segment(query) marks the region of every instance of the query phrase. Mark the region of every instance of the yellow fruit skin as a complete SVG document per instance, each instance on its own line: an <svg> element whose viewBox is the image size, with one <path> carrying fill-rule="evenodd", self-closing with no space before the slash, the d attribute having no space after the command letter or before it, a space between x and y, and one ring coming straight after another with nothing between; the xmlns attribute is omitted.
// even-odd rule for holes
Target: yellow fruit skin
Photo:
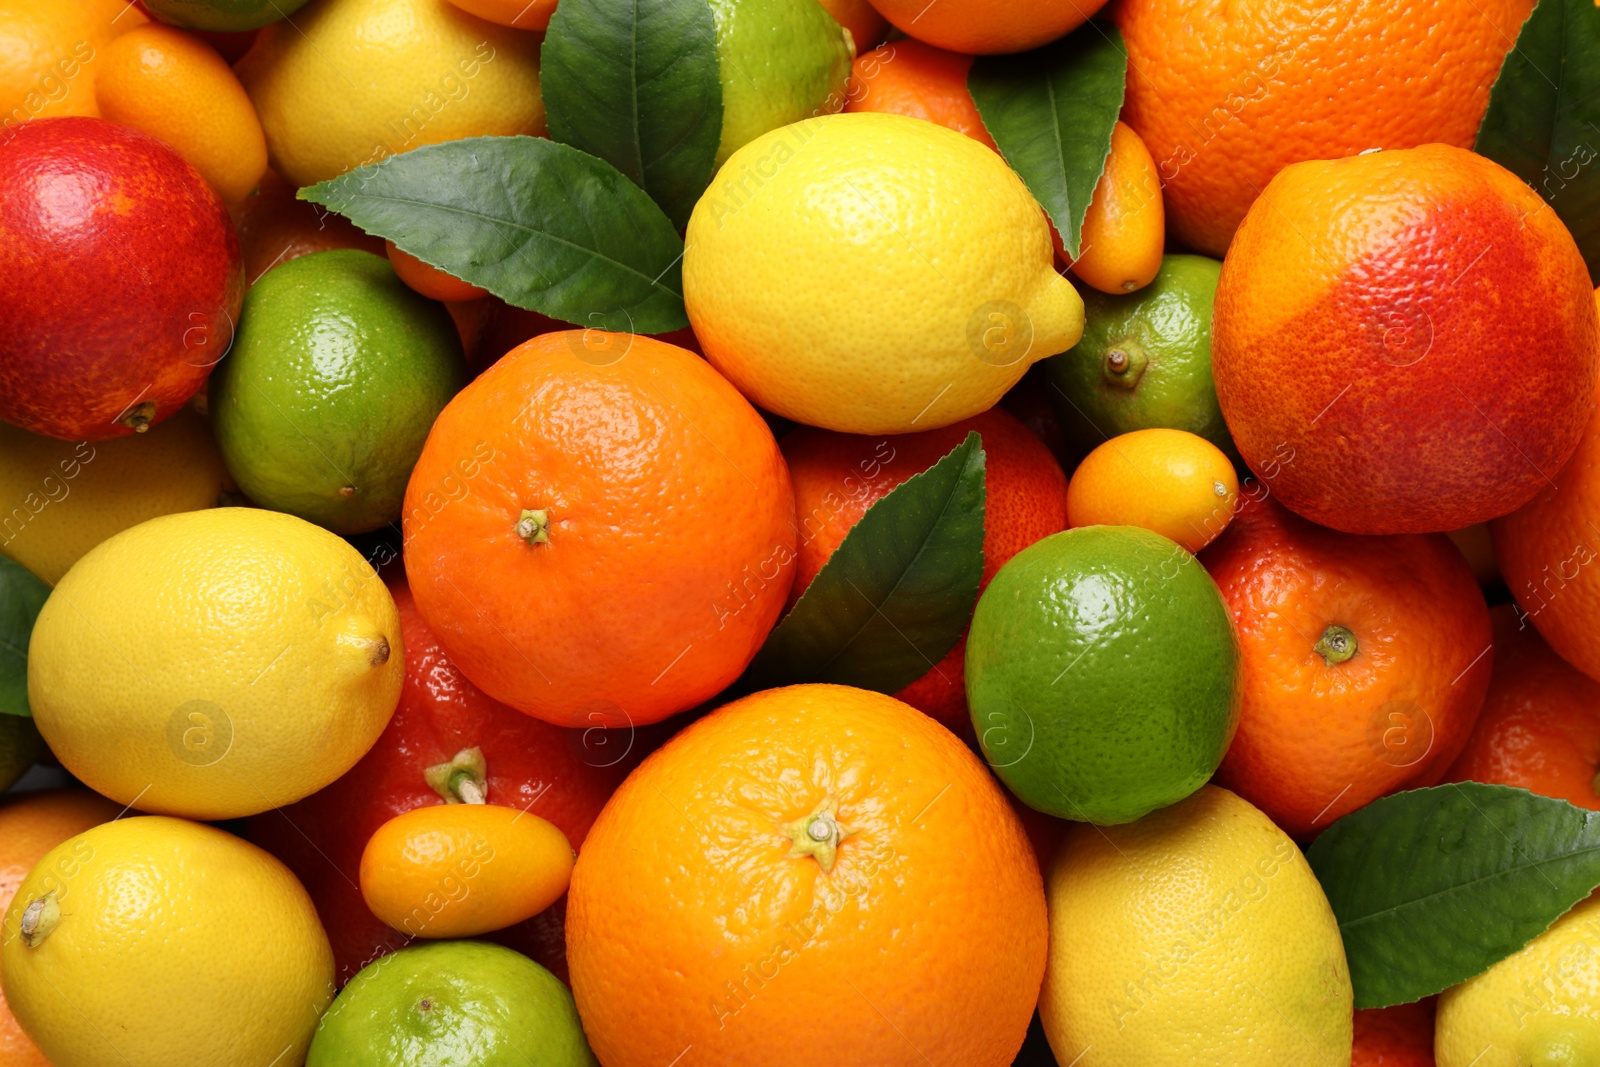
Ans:
<svg viewBox="0 0 1600 1067"><path fill-rule="evenodd" d="M1352 992L1342 942L1328 901L1296 845L1259 810L1227 790L1209 785L1184 800L1133 823L1101 828L1078 823L1069 828L1048 877L1050 955L1039 1007L1046 1034L1058 1062L1076 1067L1274 1067L1321 1064L1349 1067L1352 1054Z"/></svg>
<svg viewBox="0 0 1600 1067"><path fill-rule="evenodd" d="M297 186L306 186L421 145L485 135L543 134L546 125L538 77L538 37L479 19L443 0L314 0L289 20L268 25L236 68L253 102L264 129L273 169Z"/></svg>
<svg viewBox="0 0 1600 1067"><path fill-rule="evenodd" d="M7 1000L24 1028L56 1067L229 1067L301 1063L318 1018L333 996L334 963L330 945L307 894L288 869L264 851L214 827L163 817L126 817L85 831L51 850L26 877L6 913L0 955ZM32 948L18 934L27 904L53 891L60 908L60 922Z"/></svg>
<svg viewBox="0 0 1600 1067"><path fill-rule="evenodd" d="M99 115L93 80L105 45L117 34L148 21L140 11L124 0L5 0L0 5L0 124L7 127L36 118Z"/></svg>
<svg viewBox="0 0 1600 1067"><path fill-rule="evenodd" d="M1084 220L1079 258L1072 263L1072 272L1087 284L1103 292L1121 294L1137 290L1152 281L1160 269L1165 243L1165 226L1161 184L1152 155L1135 130L1120 121L1114 125L1109 156Z"/></svg>
<svg viewBox="0 0 1600 1067"><path fill-rule="evenodd" d="M542 912L566 892L576 857L563 831L540 817L510 807L482 804L449 804L410 810L384 823L367 842L360 866L360 887L367 905L380 920L409 936L433 938L471 937L505 928Z"/></svg>
<svg viewBox="0 0 1600 1067"><path fill-rule="evenodd" d="M320 527L281 513L241 508L220 508L159 517L116 535L84 556L57 585L35 623L28 658L29 698L36 724L64 766L98 792L144 811L208 820L241 817L293 802L330 783L356 762L380 735L398 701L404 668L398 613L383 582L353 547Z"/></svg>
<svg viewBox="0 0 1600 1067"><path fill-rule="evenodd" d="M1072 284L1055 272L1048 224L1029 191L997 154L970 138L921 119L860 112L811 118L763 135L732 154L694 210L688 225L683 277L687 312L707 358L755 404L800 422L843 432L877 434L932 429L991 408L1033 362L1075 345L1083 329L1083 304Z"/></svg>
<svg viewBox="0 0 1600 1067"><path fill-rule="evenodd" d="M1438 1067L1566 1067L1600 1063L1600 898L1593 897L1577 905L1520 951L1494 965L1488 971L1444 992L1439 1000L1434 1042Z"/></svg>
<svg viewBox="0 0 1600 1067"><path fill-rule="evenodd" d="M1238 484L1233 466L1219 448L1195 434L1168 428L1149 428L1111 437L1082 460L1069 482L1067 505L1070 526L1131 525L1155 531L1195 554L1224 530L1237 510Z"/></svg>
<svg viewBox="0 0 1600 1067"><path fill-rule="evenodd" d="M206 419L188 409L142 433L107 441L74 443L40 436L0 423L0 551L54 586L78 558L107 538L151 517L215 507L229 479Z"/></svg>
<svg viewBox="0 0 1600 1067"><path fill-rule="evenodd" d="M229 204L238 204L257 186L268 164L262 129L246 93L226 61L207 44L175 28L158 24L137 27L108 44L96 78L96 94L103 118L144 130L175 148Z"/></svg>

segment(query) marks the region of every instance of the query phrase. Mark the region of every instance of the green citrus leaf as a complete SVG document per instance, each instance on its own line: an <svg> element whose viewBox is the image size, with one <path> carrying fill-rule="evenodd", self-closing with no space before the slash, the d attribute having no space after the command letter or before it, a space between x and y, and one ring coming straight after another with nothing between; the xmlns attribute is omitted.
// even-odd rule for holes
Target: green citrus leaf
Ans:
<svg viewBox="0 0 1600 1067"><path fill-rule="evenodd" d="M679 230L685 225L695 203L711 179L724 116L714 20L707 0L563 0L553 15L541 51L540 83L552 137L607 161L652 196Z"/></svg>
<svg viewBox="0 0 1600 1067"><path fill-rule="evenodd" d="M514 305L587 327L651 334L687 327L681 289L682 242L670 221L647 195L613 166L576 148L541 138L514 136L473 138L420 147L301 190L298 196L340 213L367 232L389 239L403 250Z"/></svg>
<svg viewBox="0 0 1600 1067"><path fill-rule="evenodd" d="M1399 793L1378 800L1332 824L1305 853L1340 922L1358 1009L1413 1002L1473 977L1524 946L1600 884L1600 813L1511 787L1465 782Z"/></svg>
<svg viewBox="0 0 1600 1067"><path fill-rule="evenodd" d="M1600 160L1596 146L1600 144L1600 10L1593 0L1540 0L1522 29L1492 89L1489 106L1477 136L1475 150L1511 170L1541 194L1573 234L1589 266L1592 280L1600 283Z"/></svg>
<svg viewBox="0 0 1600 1067"><path fill-rule="evenodd" d="M0 714L27 716L31 714L27 697L27 651L34 622L51 590L23 566L5 557L0 557Z"/></svg>
<svg viewBox="0 0 1600 1067"><path fill-rule="evenodd" d="M775 627L745 675L750 688L766 688L803 682L829 682L892 693L927 673L959 640L972 616L982 572L985 495L985 454L975 431L936 464L899 485L867 510L786 616Z"/></svg>
<svg viewBox="0 0 1600 1067"><path fill-rule="evenodd" d="M1059 41L1022 55L980 56L968 75L968 87L986 128L1008 163L1020 176L1054 222L1070 257L1079 255L1083 221L1110 151L1111 135L1123 103L1128 62L1120 33L1111 23L1093 21Z"/></svg>

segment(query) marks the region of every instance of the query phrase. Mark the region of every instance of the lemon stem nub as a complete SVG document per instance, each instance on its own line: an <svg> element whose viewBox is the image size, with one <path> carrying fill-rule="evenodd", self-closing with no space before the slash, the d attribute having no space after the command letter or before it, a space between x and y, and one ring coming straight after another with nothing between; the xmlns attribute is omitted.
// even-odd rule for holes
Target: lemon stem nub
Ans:
<svg viewBox="0 0 1600 1067"><path fill-rule="evenodd" d="M487 804L487 763L481 748L473 747L459 752L448 762L431 766L424 771L425 782L449 804Z"/></svg>
<svg viewBox="0 0 1600 1067"><path fill-rule="evenodd" d="M391 654L391 647L385 636L379 635L373 644L371 656L369 661L372 667L382 666L387 662Z"/></svg>
<svg viewBox="0 0 1600 1067"><path fill-rule="evenodd" d="M52 890L43 896L32 900L24 910L19 925L19 933L24 943L30 948L38 946L55 929L61 918L61 910L55 894Z"/></svg>
<svg viewBox="0 0 1600 1067"><path fill-rule="evenodd" d="M523 510L515 527L516 533L530 545L547 543L549 539L548 531L549 519L547 510Z"/></svg>
<svg viewBox="0 0 1600 1067"><path fill-rule="evenodd" d="M1330 623L1314 646L1314 651L1323 656L1326 664L1331 667L1346 662L1358 652L1358 644L1352 631L1341 625Z"/></svg>

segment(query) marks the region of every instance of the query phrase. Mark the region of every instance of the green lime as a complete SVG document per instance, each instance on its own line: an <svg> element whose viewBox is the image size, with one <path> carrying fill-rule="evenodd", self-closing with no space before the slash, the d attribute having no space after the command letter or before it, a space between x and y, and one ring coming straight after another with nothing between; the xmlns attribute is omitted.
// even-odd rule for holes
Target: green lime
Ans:
<svg viewBox="0 0 1600 1067"><path fill-rule="evenodd" d="M1087 526L1052 535L1021 551L1001 568L979 600L969 634L965 665L969 711L985 757L1009 789L1028 806L1059 817L1102 824L1125 823L1186 797L1207 781L1220 763L1237 726L1239 649L1227 607L1216 585L1195 557L1167 538L1133 526Z"/></svg>
<svg viewBox="0 0 1600 1067"><path fill-rule="evenodd" d="M443 306L418 295L398 279L387 259L362 251L343 249L305 255L270 270L247 292L233 348L210 379L209 408L222 457L243 493L260 505L302 517L345 536L374 529L398 519L407 481L437 414L466 381L459 334Z"/></svg>
<svg viewBox="0 0 1600 1067"><path fill-rule="evenodd" d="M496 945L473 941L441 941L408 947L369 964L351 980L320 1020L305 1061L306 1067L528 1067L596 1067L570 991L551 973L518 952Z"/></svg>
<svg viewBox="0 0 1600 1067"><path fill-rule="evenodd" d="M305 4L309 0L145 0L144 6L155 19L168 24L198 30L231 32L252 30L286 18Z"/></svg>
<svg viewBox="0 0 1600 1067"><path fill-rule="evenodd" d="M723 91L722 131L714 166L720 167L734 151L764 133L811 116L835 112L843 106L854 48L846 32L816 0L709 0L716 30L716 45Z"/></svg>
<svg viewBox="0 0 1600 1067"><path fill-rule="evenodd" d="M44 742L30 717L0 713L0 791L7 789L17 781L34 763L44 750Z"/></svg>
<svg viewBox="0 0 1600 1067"><path fill-rule="evenodd" d="M1071 444L1085 453L1112 437L1143 428L1181 429L1208 439L1231 457L1237 454L1219 408L1212 376L1211 351L1212 306L1221 267L1218 261L1196 255L1167 255L1154 281L1136 293L1113 296L1084 288L1085 326L1078 345L1045 361L1062 426Z"/></svg>

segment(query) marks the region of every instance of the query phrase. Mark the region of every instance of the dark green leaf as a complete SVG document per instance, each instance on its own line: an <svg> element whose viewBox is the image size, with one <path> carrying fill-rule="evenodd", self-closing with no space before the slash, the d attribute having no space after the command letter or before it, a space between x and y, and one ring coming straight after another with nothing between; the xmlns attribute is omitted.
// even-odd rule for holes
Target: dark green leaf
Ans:
<svg viewBox="0 0 1600 1067"><path fill-rule="evenodd" d="M435 267L483 288L514 305L587 327L642 333L663 333L688 325L681 292L682 242L670 221L646 194L609 164L575 148L545 139L519 136L474 138L421 147L301 190L300 197L325 206Z"/></svg>
<svg viewBox="0 0 1600 1067"><path fill-rule="evenodd" d="M50 592L49 588L21 565L5 557L0 557L0 714L28 716L30 712L27 696L27 650L34 622Z"/></svg>
<svg viewBox="0 0 1600 1067"><path fill-rule="evenodd" d="M1061 40L1026 54L978 57L969 74L968 86L985 126L1009 164L1019 174L1055 224L1070 257L1079 255L1083 221L1110 151L1111 134L1124 100L1127 60L1119 30L1109 23L1093 21Z"/></svg>
<svg viewBox="0 0 1600 1067"><path fill-rule="evenodd" d="M1492 89L1488 110L1478 133L1475 149L1526 180L1553 208L1572 233L1589 266L1592 281L1600 282L1600 10L1593 0L1540 0L1525 24Z"/></svg>
<svg viewBox="0 0 1600 1067"><path fill-rule="evenodd" d="M985 493L985 454L975 431L934 466L908 479L870 507L766 641L745 678L752 687L761 688L805 682L830 682L893 693L928 672L957 642L971 619L982 571Z"/></svg>
<svg viewBox="0 0 1600 1067"><path fill-rule="evenodd" d="M552 137L606 160L651 195L680 230L711 178L722 126L722 97L714 20L707 0L563 0L552 17L541 53L540 83Z"/></svg>
<svg viewBox="0 0 1600 1067"><path fill-rule="evenodd" d="M1464 782L1396 794L1376 801L1331 825L1306 852L1338 919L1350 967L1356 1008L1379 1007L1415 1001L1472 977L1520 949L1600 884L1600 813L1510 787Z"/></svg>

